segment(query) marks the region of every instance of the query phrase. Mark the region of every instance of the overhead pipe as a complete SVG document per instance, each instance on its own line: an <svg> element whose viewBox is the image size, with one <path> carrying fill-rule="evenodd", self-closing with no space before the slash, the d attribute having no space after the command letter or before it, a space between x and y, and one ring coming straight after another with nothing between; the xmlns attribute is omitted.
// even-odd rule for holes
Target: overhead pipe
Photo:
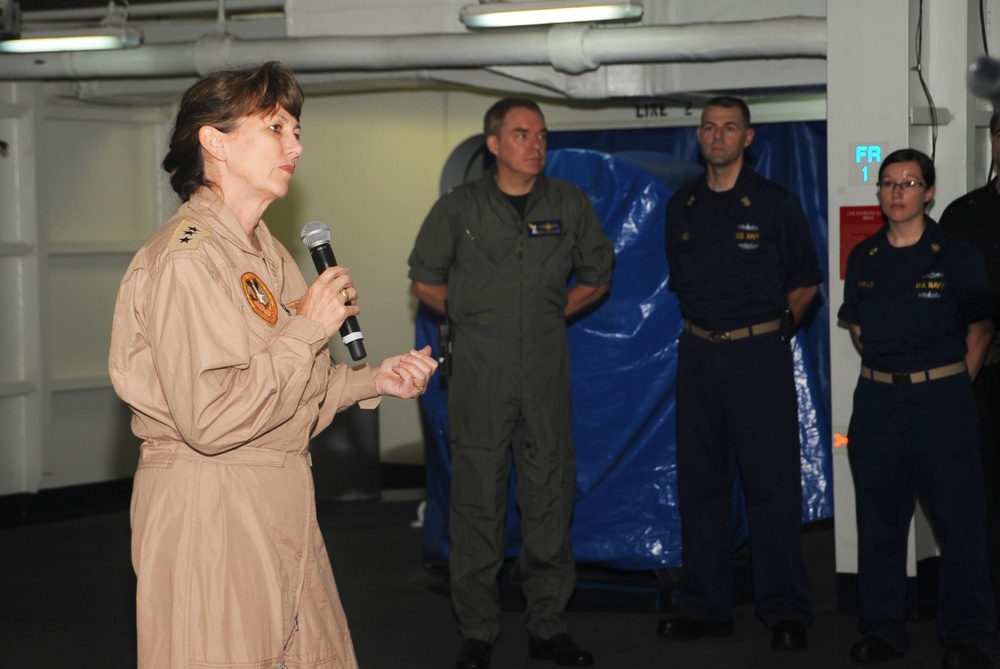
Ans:
<svg viewBox="0 0 1000 669"><path fill-rule="evenodd" d="M213 16L218 12L219 0L184 0L179 2L145 2L128 5L128 16L133 19L140 18L153 18L201 15ZM34 10L22 8L22 21L29 24L74 21L98 21L108 14L108 6L99 6L42 10ZM275 12L284 12L285 0L228 0L226 10L230 13Z"/></svg>
<svg viewBox="0 0 1000 669"><path fill-rule="evenodd" d="M604 65L784 58L826 58L826 20L821 18L796 17L753 21L666 26L610 27L596 28L581 24L558 25L544 31L394 36L338 37L313 37L243 40L227 35L206 35L191 43L158 44L117 51L38 54L9 54L0 56L0 80L77 80L199 76L218 69L267 60L279 60L300 73L388 71L467 68L522 65L547 65L567 74L581 74Z"/></svg>

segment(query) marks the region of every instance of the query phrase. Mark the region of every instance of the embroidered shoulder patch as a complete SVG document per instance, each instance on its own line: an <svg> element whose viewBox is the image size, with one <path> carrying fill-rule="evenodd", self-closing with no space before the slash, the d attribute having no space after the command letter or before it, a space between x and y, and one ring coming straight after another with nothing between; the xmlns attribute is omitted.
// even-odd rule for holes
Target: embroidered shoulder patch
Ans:
<svg viewBox="0 0 1000 669"><path fill-rule="evenodd" d="M278 308L271 292L261 279L251 271L243 274L241 281L244 292L253 311L260 317L272 325L276 323L278 315Z"/></svg>
<svg viewBox="0 0 1000 669"><path fill-rule="evenodd" d="M212 234L203 230L193 223L187 220L182 220L172 236L169 247L170 252L185 250L192 250L197 249L200 243Z"/></svg>

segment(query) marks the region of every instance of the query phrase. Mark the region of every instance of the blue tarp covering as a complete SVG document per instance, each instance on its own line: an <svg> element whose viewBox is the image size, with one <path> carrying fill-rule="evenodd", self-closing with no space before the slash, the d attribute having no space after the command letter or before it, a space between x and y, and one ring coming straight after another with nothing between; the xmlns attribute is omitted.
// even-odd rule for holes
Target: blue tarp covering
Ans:
<svg viewBox="0 0 1000 669"><path fill-rule="evenodd" d="M572 535L576 560L622 569L657 569L681 565L680 522L676 496L674 398L677 340L682 324L676 297L666 289L668 270L662 244L665 206L674 189L701 172L692 129L609 133L552 133L548 145L597 145L616 152L553 148L548 154L547 174L576 183L589 195L617 254L610 298L597 309L569 325L574 408L574 434L577 451L577 496ZM833 516L829 431L828 319L824 296L793 342L799 400L802 446L803 522ZM751 159L757 171L801 194L822 263L826 264L825 127L821 122L758 126ZM428 488L424 527L425 558L431 562L446 560L450 462L448 454L447 391L434 381L420 401L425 431ZM417 346L429 343L436 348L437 319L422 307L417 316ZM518 554L521 530L512 493L508 502L507 555ZM747 530L738 480L734 485L734 548L745 542Z"/></svg>

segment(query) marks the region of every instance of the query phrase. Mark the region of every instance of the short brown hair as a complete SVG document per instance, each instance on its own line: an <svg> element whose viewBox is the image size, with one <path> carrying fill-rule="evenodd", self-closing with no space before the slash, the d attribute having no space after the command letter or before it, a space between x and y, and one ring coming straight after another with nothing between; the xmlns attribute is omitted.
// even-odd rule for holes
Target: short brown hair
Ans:
<svg viewBox="0 0 1000 669"><path fill-rule="evenodd" d="M484 134L487 136L499 134L504 118L511 109L520 107L529 109L537 113L544 118L541 110L537 103L527 98L508 97L500 100L490 107L484 117Z"/></svg>
<svg viewBox="0 0 1000 669"><path fill-rule="evenodd" d="M201 127L210 126L224 133L231 132L242 118L270 113L282 107L297 120L300 116L304 95L292 71L279 61L269 61L256 66L218 71L204 76L188 89L183 96L175 121L168 152L162 163L163 169L169 173L171 186L183 201L187 201L200 187L209 185L204 172L204 163L198 134Z"/></svg>
<svg viewBox="0 0 1000 669"><path fill-rule="evenodd" d="M751 127L751 116L749 108L744 101L738 98L730 96L721 96L710 99L704 106L704 108L713 107L717 107L729 109L738 109L747 128Z"/></svg>

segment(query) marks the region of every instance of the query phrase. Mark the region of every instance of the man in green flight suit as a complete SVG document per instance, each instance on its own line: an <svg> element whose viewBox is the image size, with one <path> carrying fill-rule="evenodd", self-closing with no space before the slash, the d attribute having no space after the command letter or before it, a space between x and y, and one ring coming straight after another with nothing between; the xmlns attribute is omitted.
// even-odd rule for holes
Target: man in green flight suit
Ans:
<svg viewBox="0 0 1000 669"><path fill-rule="evenodd" d="M566 666L591 666L594 656L576 645L567 633L565 606L575 587L576 573L569 533L575 494L575 452L572 437L570 374L565 319L598 301L609 289L615 252L585 194L572 184L544 176L546 133L545 120L536 102L508 97L492 106L483 119L487 146L496 159L496 167L480 180L461 185L440 198L425 219L409 260L412 293L437 313L447 311L453 327L453 357L449 391L451 463L450 549L449 562L452 599L463 639L456 669L488 669L492 647L500 632L500 602L496 579L504 557L506 501L511 458L517 473L517 503L521 513L522 541L519 567L526 599L530 657Z"/></svg>

